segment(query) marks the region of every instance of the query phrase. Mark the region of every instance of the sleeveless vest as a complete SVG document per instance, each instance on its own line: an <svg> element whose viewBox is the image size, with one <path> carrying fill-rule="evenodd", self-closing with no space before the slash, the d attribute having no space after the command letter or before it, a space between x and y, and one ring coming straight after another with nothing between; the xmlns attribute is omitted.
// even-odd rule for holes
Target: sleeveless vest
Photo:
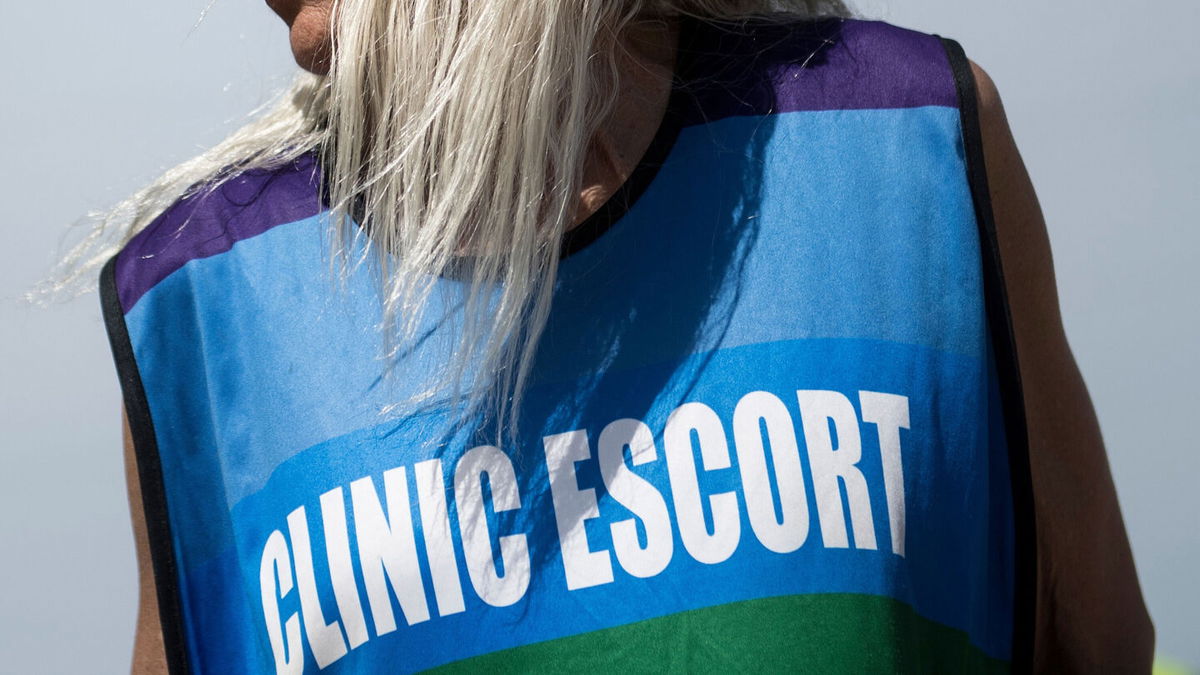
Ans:
<svg viewBox="0 0 1200 675"><path fill-rule="evenodd" d="M251 171L179 202L133 239L103 271L102 295L135 442L169 662L176 672L246 673L580 670L992 671L1019 665L1028 625L1026 456L968 64L955 44L879 23L838 20L776 26L689 24L681 41L677 80L666 117L646 157L616 196L565 240L551 314L539 347L515 438L504 442L484 427L455 428L453 406L435 401L410 414L384 414L444 369L461 315L462 282L439 278L418 339L384 373L378 294L369 264L334 278L318 163L309 155L278 169Z"/></svg>

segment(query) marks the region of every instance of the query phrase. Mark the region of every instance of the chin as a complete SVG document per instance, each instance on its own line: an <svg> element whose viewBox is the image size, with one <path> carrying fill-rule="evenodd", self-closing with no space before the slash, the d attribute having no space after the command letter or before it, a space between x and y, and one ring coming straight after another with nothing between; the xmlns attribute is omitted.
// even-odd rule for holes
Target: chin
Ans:
<svg viewBox="0 0 1200 675"><path fill-rule="evenodd" d="M297 64L302 68L314 74L323 76L328 74L330 66L328 50L321 46L293 45L293 54Z"/></svg>
<svg viewBox="0 0 1200 675"><path fill-rule="evenodd" d="M329 70L330 43L328 31L322 23L322 30L318 31L307 29L304 23L297 21L291 27L290 41L293 54L298 65L304 69L318 75L327 75Z"/></svg>

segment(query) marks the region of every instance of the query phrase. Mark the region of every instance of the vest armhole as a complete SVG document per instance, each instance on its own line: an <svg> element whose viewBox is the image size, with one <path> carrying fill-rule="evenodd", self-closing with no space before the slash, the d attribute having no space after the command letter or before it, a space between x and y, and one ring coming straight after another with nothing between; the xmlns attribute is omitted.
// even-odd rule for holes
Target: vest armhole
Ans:
<svg viewBox="0 0 1200 675"><path fill-rule="evenodd" d="M1037 582L1036 526L1029 453L1029 441L1017 349L986 170L975 77L970 62L961 46L954 40L939 37L946 52L953 73L959 106L967 173L980 239L983 275L984 301L997 372L1007 445L1013 500L1015 539L1012 668L1012 672L1032 672L1036 614Z"/></svg>
<svg viewBox="0 0 1200 675"><path fill-rule="evenodd" d="M135 357L116 283L116 255L102 269L100 281L100 296L103 317L119 379L133 443L146 527L167 665L171 675L190 673L186 651L179 582L160 457L148 401Z"/></svg>

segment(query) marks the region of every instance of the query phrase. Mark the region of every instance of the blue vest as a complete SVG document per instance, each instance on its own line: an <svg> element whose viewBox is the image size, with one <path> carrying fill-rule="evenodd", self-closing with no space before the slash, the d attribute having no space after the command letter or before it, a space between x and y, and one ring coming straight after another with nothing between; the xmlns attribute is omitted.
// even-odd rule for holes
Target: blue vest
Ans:
<svg viewBox="0 0 1200 675"><path fill-rule="evenodd" d="M279 169L246 172L216 189L183 199L132 240L103 273L103 299L135 439L169 659L177 670L224 673L583 670L959 671L1007 669L1022 636L1021 563L1023 438L1008 444L1015 412L1000 397L1012 375L1008 336L997 313L994 257L967 63L953 44L878 22L824 21L777 26L689 25L683 35L675 90L661 129L630 181L593 217L570 233L515 439L501 440L484 427L455 428L453 407L435 402L397 416L383 413L444 369L460 317L461 281L439 279L418 341L384 374L378 293L368 264L334 279L319 167L309 155Z"/></svg>

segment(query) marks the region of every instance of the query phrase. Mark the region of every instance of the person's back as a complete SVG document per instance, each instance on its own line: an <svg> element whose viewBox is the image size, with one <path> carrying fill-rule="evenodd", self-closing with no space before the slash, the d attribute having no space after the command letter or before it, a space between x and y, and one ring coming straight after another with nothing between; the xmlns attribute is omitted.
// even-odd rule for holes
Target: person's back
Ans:
<svg viewBox="0 0 1200 675"><path fill-rule="evenodd" d="M325 189L335 168L309 152L274 168L246 172L179 202L134 238L104 271L105 302L138 453L169 661L201 671L418 670L441 666L488 670L579 669L606 666L651 669L989 670L1031 663L1035 603L1034 514L1020 385L991 212L969 64L954 44L874 22L827 20L725 24L683 20L670 101L642 159L601 194L613 194L563 237L546 314L512 423L446 390L427 389L451 363L470 320L472 258L462 258L433 282L411 341L382 360L378 328L390 321L379 295L376 229L363 210L345 253L357 264L335 279ZM503 306L498 286L482 306Z"/></svg>

